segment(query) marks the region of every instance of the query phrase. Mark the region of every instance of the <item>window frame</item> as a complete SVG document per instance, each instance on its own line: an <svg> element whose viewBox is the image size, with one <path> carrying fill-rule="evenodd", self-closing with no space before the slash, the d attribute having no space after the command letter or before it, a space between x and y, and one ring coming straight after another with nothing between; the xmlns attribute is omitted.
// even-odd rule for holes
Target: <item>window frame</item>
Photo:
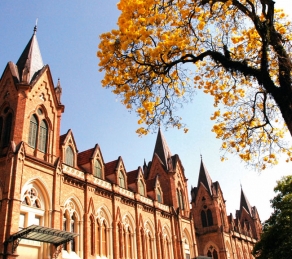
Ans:
<svg viewBox="0 0 292 259"><path fill-rule="evenodd" d="M95 159L94 162L94 168L93 173L94 177L100 178L100 179L104 178L101 176L103 175L102 170L102 164L99 159Z"/></svg>
<svg viewBox="0 0 292 259"><path fill-rule="evenodd" d="M122 188L126 189L126 179L125 175L121 169L119 172L118 178L119 182L119 186Z"/></svg>
<svg viewBox="0 0 292 259"><path fill-rule="evenodd" d="M74 167L75 160L75 156L74 151L71 145L68 145L65 150L65 164L69 166Z"/></svg>

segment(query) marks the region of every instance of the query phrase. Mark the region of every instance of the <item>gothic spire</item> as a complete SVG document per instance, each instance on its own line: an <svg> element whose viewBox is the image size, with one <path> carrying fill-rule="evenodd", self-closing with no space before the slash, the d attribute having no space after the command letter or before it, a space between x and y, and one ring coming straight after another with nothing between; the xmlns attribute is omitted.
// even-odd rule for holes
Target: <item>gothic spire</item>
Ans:
<svg viewBox="0 0 292 259"><path fill-rule="evenodd" d="M242 208L245 208L250 215L252 215L252 209L250 204L244 192L243 191L242 187L241 186L241 191L240 206L240 210L241 212Z"/></svg>
<svg viewBox="0 0 292 259"><path fill-rule="evenodd" d="M199 175L198 182L198 186L197 184L198 188L201 182L206 188L210 194L211 196L212 194L212 187L211 189L212 184L212 180L203 162L202 157L201 155L201 162Z"/></svg>
<svg viewBox="0 0 292 259"><path fill-rule="evenodd" d="M21 55L16 64L18 69L19 77L19 81L25 83L31 83L32 79L35 77L37 72L42 69L44 65L42 59L41 54L37 40L36 36L37 26L35 26L34 29L33 34Z"/></svg>
<svg viewBox="0 0 292 259"><path fill-rule="evenodd" d="M167 169L168 169L168 164L167 162L169 157L171 157L171 152L163 135L160 129L160 127L158 133L154 150L154 152L153 157L156 153L160 159Z"/></svg>

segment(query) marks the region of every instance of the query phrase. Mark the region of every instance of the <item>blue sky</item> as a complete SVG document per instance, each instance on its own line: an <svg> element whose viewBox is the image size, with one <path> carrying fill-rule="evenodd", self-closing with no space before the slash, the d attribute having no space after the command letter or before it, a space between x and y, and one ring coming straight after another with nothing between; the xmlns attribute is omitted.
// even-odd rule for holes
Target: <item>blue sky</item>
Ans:
<svg viewBox="0 0 292 259"><path fill-rule="evenodd" d="M120 155L123 159L128 172L143 164L144 158L148 162L152 158L156 137L155 133L141 138L134 132L138 127L136 114L128 112L111 91L101 87L102 73L98 72L98 61L96 54L100 34L116 27L116 23L119 13L116 8L117 0L106 0L102 1L92 0L83 1L79 0L66 1L54 0L47 1L33 0L28 1L12 0L10 1L0 1L0 68L1 74L9 60L16 63L19 57L32 34L36 19L38 18L38 27L37 36L44 63L49 64L55 85L59 77L63 89L62 102L65 106L65 112L62 117L61 134L65 133L68 129L72 129L79 152L94 147L95 143L99 144L106 162L114 160ZM173 154L178 154L182 161L189 186L196 186L199 171L200 153L213 181L219 181L227 203L227 213L234 212L239 209L240 182L252 206L256 205L262 220L267 219L271 212L269 200L274 196L273 189L277 180L291 171L292 165L282 161L275 167L260 174L247 168L237 157L229 155L229 160L225 162L220 162L220 150L221 142L215 138L215 134L211 132L212 122L209 118L213 112L212 98L198 91L192 103L187 104L179 111L190 131L185 135L182 130L170 129L166 131L162 128L164 135ZM285 7L285 0L277 0L276 5L286 8L286 12L292 14L291 7Z"/></svg>

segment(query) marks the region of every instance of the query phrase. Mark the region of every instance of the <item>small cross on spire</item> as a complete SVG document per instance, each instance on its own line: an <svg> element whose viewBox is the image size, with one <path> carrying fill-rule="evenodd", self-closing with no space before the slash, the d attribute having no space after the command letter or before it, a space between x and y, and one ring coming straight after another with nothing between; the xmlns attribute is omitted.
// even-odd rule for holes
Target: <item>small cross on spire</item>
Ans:
<svg viewBox="0 0 292 259"><path fill-rule="evenodd" d="M34 34L36 34L37 30L37 25L38 19L37 17L36 22L34 28Z"/></svg>

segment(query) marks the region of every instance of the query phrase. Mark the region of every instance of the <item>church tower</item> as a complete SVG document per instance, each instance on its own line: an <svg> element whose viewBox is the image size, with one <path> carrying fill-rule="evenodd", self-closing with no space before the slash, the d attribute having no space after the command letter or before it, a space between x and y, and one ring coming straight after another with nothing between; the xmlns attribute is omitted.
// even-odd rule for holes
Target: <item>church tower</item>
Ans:
<svg viewBox="0 0 292 259"><path fill-rule="evenodd" d="M0 87L0 134L1 140L0 151L2 156L6 155L11 142L13 146L17 146L22 142L25 147L26 153L38 159L53 163L59 155L59 141L61 114L64 112L64 107L61 103L60 98L61 89L60 82L54 87L52 78L49 66L43 64L42 58L36 35L37 28L35 26L33 34L17 62L8 62L1 78Z"/></svg>
<svg viewBox="0 0 292 259"><path fill-rule="evenodd" d="M49 184L50 193L49 197L55 197L54 192L57 183L56 166L59 155L59 140L61 115L65 111L60 99L62 90L59 81L56 87L54 86L49 66L43 63L36 35L36 26L30 39L16 63L8 62L0 79L0 169L1 173L0 186L0 198L2 202L0 218L0 252L6 254L16 249L14 242L7 243L12 234L18 231L27 225L37 224L54 226L54 220L58 218L56 212L48 212L53 208L52 204L55 198L47 199L41 194L45 185ZM46 254L50 253L49 245L42 245L40 249ZM19 245L18 254L23 254L22 249L23 245ZM28 181L33 176L34 180Z"/></svg>
<svg viewBox="0 0 292 259"><path fill-rule="evenodd" d="M178 154L172 155L172 154L164 137L160 129L159 129L153 154L152 160L148 165L144 164L144 170L146 181L146 183L156 183L155 193L156 191L156 198L154 193L152 197L158 201L172 207L175 211L175 227L177 235L177 258L189 258L191 253L190 251L194 249L196 252L196 244L190 240L195 240L195 236L193 230L193 226L191 226L191 232L186 232L182 230L187 228L191 217L190 212L190 204L188 198L187 179L184 173L184 168ZM147 184L150 186L153 184ZM182 246L179 244L185 244Z"/></svg>
<svg viewBox="0 0 292 259"><path fill-rule="evenodd" d="M234 218L232 214L227 215L226 210L226 203L219 182L213 182L204 164L202 158L201 161L197 186L191 189L191 196L192 212L194 220L199 255L207 256L213 259L229 259L254 258L251 254L254 245L260 236L261 230L261 225L256 207L252 207L246 197L242 189L241 188L240 209L236 211L236 217Z"/></svg>
<svg viewBox="0 0 292 259"><path fill-rule="evenodd" d="M192 202L192 209L198 243L200 255L210 256L213 258L224 258L225 250L222 241L222 235L218 235L218 231L223 233L228 231L228 225L226 213L226 206L222 191L218 182L213 182L204 164L202 158L201 160L200 168L197 186L191 190Z"/></svg>

